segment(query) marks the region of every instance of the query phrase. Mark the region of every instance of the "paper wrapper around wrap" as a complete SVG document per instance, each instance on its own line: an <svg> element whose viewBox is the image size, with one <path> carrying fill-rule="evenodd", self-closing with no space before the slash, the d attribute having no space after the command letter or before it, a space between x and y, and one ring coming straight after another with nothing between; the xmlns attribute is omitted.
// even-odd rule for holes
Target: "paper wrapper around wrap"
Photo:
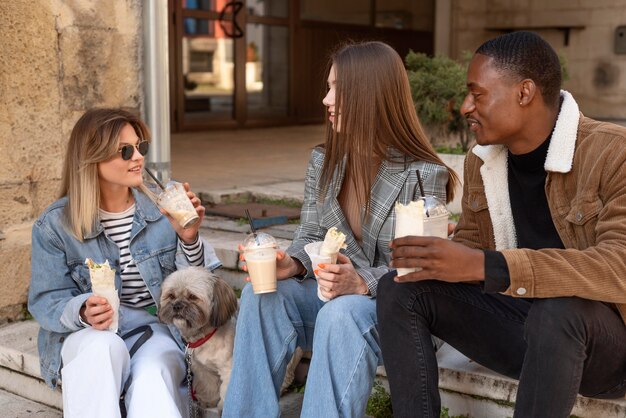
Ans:
<svg viewBox="0 0 626 418"><path fill-rule="evenodd" d="M106 298L112 308L114 313L112 322L108 329L114 332L117 332L119 319L119 308L120 302L118 293L115 287L115 270L111 269L107 261L101 264L94 263L88 258L85 263L89 266L89 270L92 289L94 295Z"/></svg>
<svg viewBox="0 0 626 418"><path fill-rule="evenodd" d="M333 264L330 256L320 255L320 249L324 242L321 241L306 244L304 248L311 261L313 271L315 272L318 268L318 264L325 264L323 263ZM330 300L322 295L318 280L317 293L318 298L324 302L328 302ZM317 281L318 278L317 273L315 276ZM336 260L336 253L335 258Z"/></svg>
<svg viewBox="0 0 626 418"><path fill-rule="evenodd" d="M424 227L424 200L420 200L416 201L412 201L405 205L396 202L395 209L396 220L395 227L395 232L394 237L398 238L406 236L422 236ZM401 276L420 270L417 268L397 268L397 276Z"/></svg>

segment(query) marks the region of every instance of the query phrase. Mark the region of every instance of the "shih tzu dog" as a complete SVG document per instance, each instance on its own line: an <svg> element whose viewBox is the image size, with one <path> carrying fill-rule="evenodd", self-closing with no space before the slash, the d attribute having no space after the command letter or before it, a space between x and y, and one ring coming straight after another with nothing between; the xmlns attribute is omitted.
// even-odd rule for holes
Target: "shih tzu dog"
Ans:
<svg viewBox="0 0 626 418"><path fill-rule="evenodd" d="M163 323L176 325L187 344L187 350L191 352L191 370L193 374L193 389L196 397L202 407L217 407L221 411L231 373L235 328L235 317L238 307L237 298L232 288L223 280L202 267L191 267L173 272L163 283L160 303L159 318Z"/></svg>
<svg viewBox="0 0 626 418"><path fill-rule="evenodd" d="M222 279L202 267L191 267L175 271L163 281L160 303L159 318L163 323L176 325L187 345L187 349L191 354L191 370L193 374L193 388L195 396L203 408L216 407L221 411L230 378L238 301L233 289ZM302 349L298 347L287 366L286 375L280 390L281 394L287 391L295 376L295 370L303 355Z"/></svg>

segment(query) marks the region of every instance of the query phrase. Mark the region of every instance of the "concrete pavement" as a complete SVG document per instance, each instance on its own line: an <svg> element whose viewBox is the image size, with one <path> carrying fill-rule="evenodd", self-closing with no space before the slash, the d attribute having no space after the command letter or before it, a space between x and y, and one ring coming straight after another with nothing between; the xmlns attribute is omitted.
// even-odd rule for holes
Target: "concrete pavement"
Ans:
<svg viewBox="0 0 626 418"><path fill-rule="evenodd" d="M60 410L47 406L13 394L4 390L0 390L0 415L5 418L61 418L63 415Z"/></svg>

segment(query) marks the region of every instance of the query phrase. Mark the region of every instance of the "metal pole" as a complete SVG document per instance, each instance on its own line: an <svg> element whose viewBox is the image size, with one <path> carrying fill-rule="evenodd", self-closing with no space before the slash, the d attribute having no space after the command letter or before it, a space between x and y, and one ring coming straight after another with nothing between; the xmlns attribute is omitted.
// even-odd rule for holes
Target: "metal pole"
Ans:
<svg viewBox="0 0 626 418"><path fill-rule="evenodd" d="M145 119L152 133L152 143L147 158L147 166L163 181L169 180L171 173L170 148L169 82L168 41L168 0L145 0L143 4L143 32L144 54L143 58L145 97Z"/></svg>

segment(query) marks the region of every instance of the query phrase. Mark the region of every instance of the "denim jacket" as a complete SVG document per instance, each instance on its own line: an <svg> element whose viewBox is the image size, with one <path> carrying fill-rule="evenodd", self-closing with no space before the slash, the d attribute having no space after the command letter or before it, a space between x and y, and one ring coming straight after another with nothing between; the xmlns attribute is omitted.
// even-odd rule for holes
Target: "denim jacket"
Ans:
<svg viewBox="0 0 626 418"><path fill-rule="evenodd" d="M88 269L84 262L88 257L98 262L108 261L116 271L115 286L121 293L121 279L119 265L119 247L104 234L104 229L100 223L94 233L80 242L66 229L64 221L64 209L68 198L62 198L48 207L33 225L32 236L31 276L28 305L30 311L41 327L38 338L41 373L47 384L54 388L59 383L61 364L61 347L67 335L84 327L79 320L79 311L82 305L91 294L91 286ZM130 240L130 252L149 291L158 307L163 279L175 270L188 265L186 257L179 246L177 236L170 223L148 196L133 189L136 206ZM210 245L204 242L205 267L213 270L221 265Z"/></svg>

